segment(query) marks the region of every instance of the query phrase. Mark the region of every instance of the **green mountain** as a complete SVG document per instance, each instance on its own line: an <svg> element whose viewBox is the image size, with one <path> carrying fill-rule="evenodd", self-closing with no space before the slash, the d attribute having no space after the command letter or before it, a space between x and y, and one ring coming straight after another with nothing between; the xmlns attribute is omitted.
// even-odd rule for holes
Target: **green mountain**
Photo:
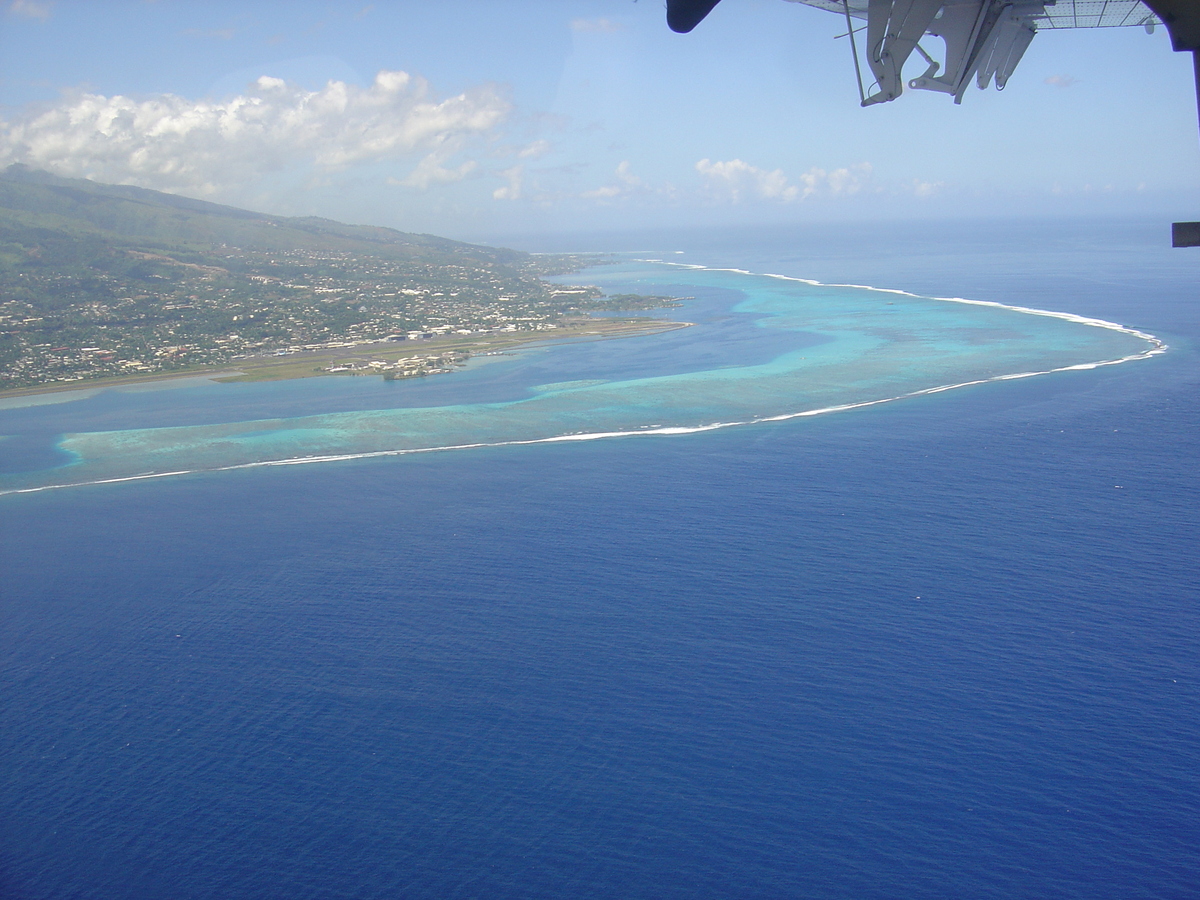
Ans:
<svg viewBox="0 0 1200 900"><path fill-rule="evenodd" d="M382 227L348 225L317 217L278 217L132 186L102 184L86 180L63 178L16 163L0 173L0 240L12 239L28 228L62 233L63 238L100 239L118 245L152 246L163 249L205 252L227 245L258 251L310 249L447 263L469 260L510 263L526 258L526 254L462 243L430 235L405 233Z"/></svg>

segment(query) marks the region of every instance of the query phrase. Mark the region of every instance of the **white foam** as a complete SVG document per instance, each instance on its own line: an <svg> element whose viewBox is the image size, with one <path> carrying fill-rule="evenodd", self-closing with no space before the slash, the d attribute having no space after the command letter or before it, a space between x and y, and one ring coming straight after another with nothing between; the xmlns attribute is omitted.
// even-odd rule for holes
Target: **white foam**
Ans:
<svg viewBox="0 0 1200 900"><path fill-rule="evenodd" d="M0 496L31 493L64 488L101 485L193 474L233 471L258 468L303 465L462 450L590 441L629 437L686 435L855 410L988 383L1028 378L1060 372L1095 369L1102 366L1115 365L1151 355L1147 353L1115 359L1071 365L1045 370L1008 374L920 389L894 396L755 418L743 421L721 422L692 426L658 426L618 431L573 433L533 439L475 443L285 458L200 469L146 474L81 482L0 491Z"/></svg>
<svg viewBox="0 0 1200 900"><path fill-rule="evenodd" d="M590 441L630 437L687 435L771 422L779 422L853 410L995 382L1015 380L1070 371L1085 371L1151 357L1165 352L1169 347L1154 335L1104 320L1068 313L961 298L925 298L906 291L859 285L827 284L807 279L769 273L765 276L818 286L859 289L938 301L993 307L1030 315L1046 316L1133 335L1152 344L1149 350L1119 358L1074 364L1050 369L1007 374L920 389L893 396L731 422L720 422L694 426L653 426L632 430L574 433L530 439L318 455L267 460L201 469L142 474L81 482L2 490L0 496L35 493L63 488L113 484L188 475L259 468L316 464L448 451ZM728 269L653 260L658 264L697 270L724 271L748 275L754 274L740 269Z"/></svg>
<svg viewBox="0 0 1200 900"><path fill-rule="evenodd" d="M211 470L182 470L160 473L145 473L132 476L126 476L82 482L49 485L30 488L23 488L0 491L0 496L31 493L75 487L121 483L171 477L190 474L195 474L199 471L223 471L219 468Z"/></svg>
<svg viewBox="0 0 1200 900"><path fill-rule="evenodd" d="M1141 359L1160 354L1169 349L1166 343L1152 334L1105 320L1071 313L1005 304L1000 302L976 300L954 297L927 297L907 291L866 285L834 283L825 283L814 280L774 273L762 273L762 277L766 277L806 284L812 286L855 289L951 303L991 307L1025 314L1055 318L1089 326L1112 330L1138 337L1154 345L1152 349L1142 353L1114 360L1050 370L1033 374L1046 374L1080 368L1092 368L1102 365L1109 365ZM664 265L751 275L755 274L742 269L714 267L657 260L637 260L641 262L653 262ZM1028 377L1023 374L1011 377Z"/></svg>

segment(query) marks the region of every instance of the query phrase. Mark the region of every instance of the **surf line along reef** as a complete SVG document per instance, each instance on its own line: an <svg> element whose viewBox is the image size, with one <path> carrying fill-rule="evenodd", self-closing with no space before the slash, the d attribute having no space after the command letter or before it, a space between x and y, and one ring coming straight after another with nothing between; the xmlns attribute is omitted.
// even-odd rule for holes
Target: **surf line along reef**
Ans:
<svg viewBox="0 0 1200 900"><path fill-rule="evenodd" d="M940 299L858 285L827 285L789 277L633 259L590 272L606 290L633 284L640 293L678 291L681 284L700 297L729 298L720 309L689 303L684 312L698 323L685 331L629 338L649 352L669 347L674 357L664 373L572 380L529 386L527 396L502 402L327 412L284 418L167 427L67 433L57 443L73 459L69 465L0 477L0 490L6 493L197 472L311 463L442 450L635 436L695 433L862 408L982 384L1120 364L1158 356L1167 346L1155 336L1113 323L1070 314L954 298ZM720 323L733 315L751 324L737 345L744 358L715 367L696 366L715 351L729 352ZM772 348L769 358L760 358L763 346Z"/></svg>

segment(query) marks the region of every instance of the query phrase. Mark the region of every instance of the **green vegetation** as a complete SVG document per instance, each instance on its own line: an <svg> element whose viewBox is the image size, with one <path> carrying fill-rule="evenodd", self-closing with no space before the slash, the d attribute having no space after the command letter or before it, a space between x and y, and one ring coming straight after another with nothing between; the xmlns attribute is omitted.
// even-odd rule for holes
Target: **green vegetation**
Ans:
<svg viewBox="0 0 1200 900"><path fill-rule="evenodd" d="M335 350L400 341L552 331L591 311L637 309L669 304L674 298L603 298L597 288L550 285L542 277L572 272L595 258L533 255L374 227L345 225L324 219L270 216L142 189L61 178L17 165L0 172L0 389L182 371L273 355Z"/></svg>

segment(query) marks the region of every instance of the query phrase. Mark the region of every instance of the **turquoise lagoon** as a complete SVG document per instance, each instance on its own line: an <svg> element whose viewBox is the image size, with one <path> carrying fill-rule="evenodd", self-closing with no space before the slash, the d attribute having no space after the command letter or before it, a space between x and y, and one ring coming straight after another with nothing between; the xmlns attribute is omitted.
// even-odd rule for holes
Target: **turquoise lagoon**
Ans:
<svg viewBox="0 0 1200 900"><path fill-rule="evenodd" d="M1068 314L953 298L932 298L866 286L823 284L789 277L644 260L625 260L566 279L594 283L612 291L693 293L697 298L665 317L691 323L682 342L676 332L622 339L623 351L663 361L654 368L630 366L628 371L579 379L569 365L562 368L563 379L526 384L517 396L495 401L447 402L445 390L436 405L413 405L401 391L387 408L322 411L318 389L307 414L246 419L231 411L229 421L114 430L65 432L56 440L68 463L0 476L0 492L7 493L190 473L543 442L694 433L852 410L985 383L1130 362L1162 353L1166 347L1154 336L1113 323ZM437 377L446 385L498 375L519 362L522 352L512 356L477 360L467 371ZM726 344L730 316L747 323L735 345ZM559 359L582 347L558 346ZM212 384L207 391L231 390L231 385Z"/></svg>

